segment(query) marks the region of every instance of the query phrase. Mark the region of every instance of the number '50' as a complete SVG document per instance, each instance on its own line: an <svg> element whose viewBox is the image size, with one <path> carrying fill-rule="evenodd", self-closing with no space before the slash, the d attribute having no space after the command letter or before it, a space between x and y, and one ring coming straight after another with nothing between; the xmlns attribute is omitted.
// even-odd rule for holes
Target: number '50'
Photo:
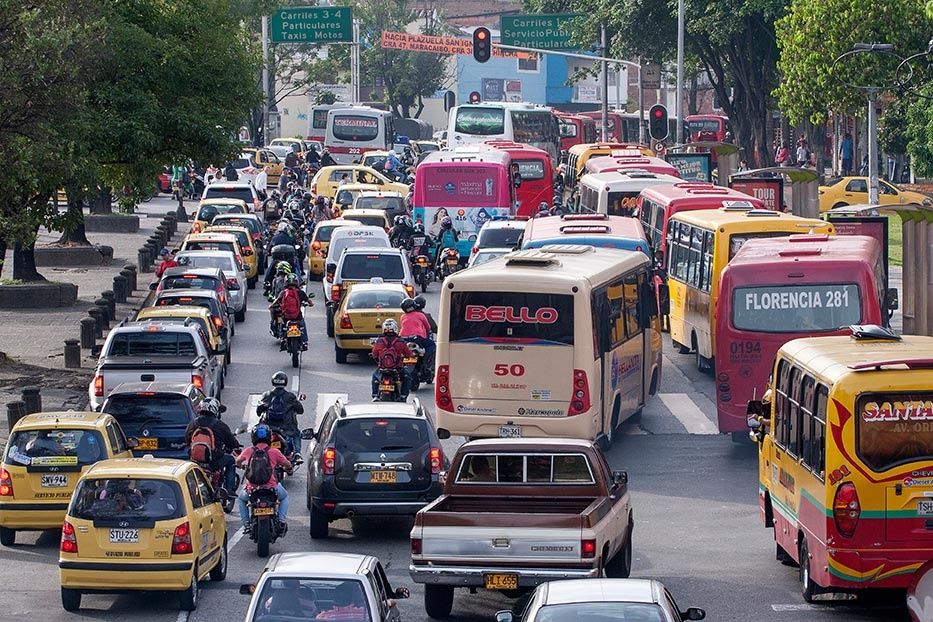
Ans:
<svg viewBox="0 0 933 622"><path fill-rule="evenodd" d="M506 364L496 364L494 370L495 375L500 376L512 375L513 376L523 376L525 372L525 366L518 364L514 364L510 366Z"/></svg>

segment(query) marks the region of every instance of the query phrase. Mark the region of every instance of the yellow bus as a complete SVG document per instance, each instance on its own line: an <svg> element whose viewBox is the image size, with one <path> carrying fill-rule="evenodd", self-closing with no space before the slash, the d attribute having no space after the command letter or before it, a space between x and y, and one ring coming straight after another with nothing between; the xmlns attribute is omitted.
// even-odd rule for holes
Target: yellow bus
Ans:
<svg viewBox="0 0 933 622"><path fill-rule="evenodd" d="M585 172L585 166L589 159L594 157L611 155L615 152L629 154L637 152L647 156L655 156L655 152L646 145L631 143L598 142L596 143L583 143L572 146L567 153L567 159L563 173L563 179L565 187L565 192L572 192Z"/></svg>
<svg viewBox="0 0 933 622"><path fill-rule="evenodd" d="M758 210L745 207L725 207L721 209L680 212L671 218L668 229L666 264L670 299L670 332L673 345L682 355L695 351L698 370L705 372L712 372L715 347L715 312L720 274L745 241L755 238L777 237L811 232L834 233L833 225L821 220L804 218L768 210Z"/></svg>
<svg viewBox="0 0 933 622"><path fill-rule="evenodd" d="M608 447L617 428L625 419L639 414L649 396L657 392L661 378L661 341L651 261L645 253L580 245L554 245L532 250L519 251L450 276L444 282L440 303L435 390L438 428L467 437L530 437L553 436L597 440Z"/></svg>
<svg viewBox="0 0 933 622"><path fill-rule="evenodd" d="M911 588L920 582L929 585L933 563L933 363L933 338L925 336L898 336L886 328L868 325L851 327L852 335L791 340L778 351L766 400L748 402L749 415L758 415L749 422L760 445L759 462L759 507L765 527L772 527L778 560L798 563L803 596L810 603L818 593Z"/></svg>

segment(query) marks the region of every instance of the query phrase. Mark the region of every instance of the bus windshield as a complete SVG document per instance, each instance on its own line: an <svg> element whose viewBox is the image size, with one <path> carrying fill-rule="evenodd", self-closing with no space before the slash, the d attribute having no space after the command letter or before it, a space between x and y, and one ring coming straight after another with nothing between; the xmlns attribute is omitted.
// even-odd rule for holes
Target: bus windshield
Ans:
<svg viewBox="0 0 933 622"><path fill-rule="evenodd" d="M326 109L314 109L312 117L312 128L317 129L324 130L326 127L327 118L328 114L328 110Z"/></svg>
<svg viewBox="0 0 933 622"><path fill-rule="evenodd" d="M357 115L335 115L333 119L333 134L336 139L347 141L363 142L375 140L379 134L379 122L376 117Z"/></svg>
<svg viewBox="0 0 933 622"><path fill-rule="evenodd" d="M933 459L933 393L882 393L863 394L857 399L856 410L858 455L874 472L881 472L899 464Z"/></svg>
<svg viewBox="0 0 933 622"><path fill-rule="evenodd" d="M522 342L528 340L537 342L542 340L569 345L574 344L573 295L557 294L490 292L455 292L451 295L449 341L508 341Z"/></svg>
<svg viewBox="0 0 933 622"><path fill-rule="evenodd" d="M577 127L574 122L559 118L558 120L559 124L560 136L563 137L577 137Z"/></svg>
<svg viewBox="0 0 933 622"><path fill-rule="evenodd" d="M837 284L770 285L736 288L733 293L732 324L738 330L768 333L810 333L820 331L832 331L857 323L861 320L862 310L858 284Z"/></svg>
<svg viewBox="0 0 933 622"><path fill-rule="evenodd" d="M712 119L708 119L706 120L694 120L688 121L689 130L691 134L695 133L704 132L716 133L720 131L720 122Z"/></svg>
<svg viewBox="0 0 933 622"><path fill-rule="evenodd" d="M501 108L471 107L460 107L457 112L454 131L466 134L479 135L496 135L504 133L505 116L505 110Z"/></svg>

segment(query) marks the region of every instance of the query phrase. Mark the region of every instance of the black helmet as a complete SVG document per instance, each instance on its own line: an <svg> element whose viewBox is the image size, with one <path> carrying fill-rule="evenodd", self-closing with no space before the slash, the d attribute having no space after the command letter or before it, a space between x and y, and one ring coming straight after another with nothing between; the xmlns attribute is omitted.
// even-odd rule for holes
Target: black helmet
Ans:
<svg viewBox="0 0 933 622"><path fill-rule="evenodd" d="M549 207L547 202L541 202L538 207L538 210L543 212L545 211L549 211Z"/></svg>
<svg viewBox="0 0 933 622"><path fill-rule="evenodd" d="M319 195L315 200L315 204L318 205L325 205L326 201L324 196L323 195Z"/></svg>
<svg viewBox="0 0 933 622"><path fill-rule="evenodd" d="M423 310L426 306L426 299L422 296L420 295L416 297L415 296L414 301L417 305L419 309L419 310Z"/></svg>
<svg viewBox="0 0 933 622"><path fill-rule="evenodd" d="M305 200L309 202L313 199L313 195L309 192L305 192L303 196L304 200Z"/></svg>
<svg viewBox="0 0 933 622"><path fill-rule="evenodd" d="M400 305L403 312L408 313L414 311L418 309L418 305L416 301L410 298L406 298Z"/></svg>
<svg viewBox="0 0 933 622"><path fill-rule="evenodd" d="M271 381L274 387L283 387L287 386L288 382L288 378L287 374L283 371L278 371L273 374Z"/></svg>

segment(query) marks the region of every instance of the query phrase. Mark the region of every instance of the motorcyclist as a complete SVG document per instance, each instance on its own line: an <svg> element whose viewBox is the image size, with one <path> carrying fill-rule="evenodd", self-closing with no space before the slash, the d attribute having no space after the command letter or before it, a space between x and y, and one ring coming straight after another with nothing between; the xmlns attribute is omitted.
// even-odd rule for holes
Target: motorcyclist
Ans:
<svg viewBox="0 0 933 622"><path fill-rule="evenodd" d="M436 334L438 330L437 324L431 314L425 311L426 303L426 299L420 295L414 298L414 299L417 304L420 311L424 314L428 321L430 326L430 331L432 334Z"/></svg>
<svg viewBox="0 0 933 622"><path fill-rule="evenodd" d="M394 319L386 319L382 325L383 335L373 344L371 355L377 362L377 368L372 375L372 397L374 401L378 399L379 369L395 369L399 375L400 381L400 391L402 400L407 401L409 393L409 383L405 369L404 358L411 355L407 343L399 339L399 325Z"/></svg>
<svg viewBox="0 0 933 622"><path fill-rule="evenodd" d="M409 257L414 258L420 255L430 256L431 250L434 243L433 239L425 231L424 223L418 222L413 225L413 231L409 240Z"/></svg>
<svg viewBox="0 0 933 622"><path fill-rule="evenodd" d="M433 377L434 362L436 349L434 341L430 339L431 326L426 315L422 311L417 300L407 298L400 303L403 313L400 319L400 328L399 335L403 338L409 338L424 349L424 368L432 371L428 372Z"/></svg>
<svg viewBox="0 0 933 622"><path fill-rule="evenodd" d="M275 276L272 281L265 284L264 295L270 302L274 302L286 288L287 284L287 277L292 275L292 266L286 261L280 261L275 264ZM280 311L278 306L274 305L270 305L270 333L277 338L281 338L277 331L277 319Z"/></svg>
<svg viewBox="0 0 933 622"><path fill-rule="evenodd" d="M407 216L399 215L393 219L393 225L388 234L391 245L398 248L408 249L410 238L413 232L411 220Z"/></svg>
<svg viewBox="0 0 933 622"><path fill-rule="evenodd" d="M435 259L435 265L439 268L442 255L442 251L447 248L452 248L456 249L459 239L458 233L453 227L452 220L446 216L441 220L441 228L438 236L437 255Z"/></svg>
<svg viewBox="0 0 933 622"><path fill-rule="evenodd" d="M290 476L294 470L290 461L277 449L270 447L272 431L268 425L261 423L254 427L251 434L252 446L245 449L236 457L236 466L245 466L249 472L248 464L257 450L262 450L268 457L271 468L270 478L264 483L252 482L244 478L245 483L238 495L238 505L244 533L250 533L250 521L248 503L250 494L257 489L274 489L279 502L277 517L283 529L287 530L288 493L282 484L277 481L275 475L275 468L281 466Z"/></svg>
<svg viewBox="0 0 933 622"><path fill-rule="evenodd" d="M199 414L187 427L185 434L186 445L189 449L189 456L192 461L204 464L212 471L223 470L223 485L225 490L232 494L236 489L235 460L231 452L242 447L228 426L221 419L222 406L218 399L208 398L201 403Z"/></svg>
<svg viewBox="0 0 933 622"><path fill-rule="evenodd" d="M323 195L319 195L315 200L311 212L311 216L315 228L319 223L333 218L333 214L330 208L327 204L327 200Z"/></svg>
<svg viewBox="0 0 933 622"><path fill-rule="evenodd" d="M393 149L389 151L385 160L384 169L385 174L393 181L403 181L404 183L405 176L402 163Z"/></svg>
<svg viewBox="0 0 933 622"><path fill-rule="evenodd" d="M290 230L289 224L284 221L280 221L276 228L276 232L271 239L269 244L269 248L282 244L293 246L295 245L295 239Z"/></svg>
<svg viewBox="0 0 933 622"><path fill-rule="evenodd" d="M300 325L302 342L301 347L303 351L307 350L308 340L306 326L302 311L302 305L313 306L313 303L305 292L299 287L298 278L294 274L286 275L286 288L271 302L270 309L277 306L285 322L294 321ZM279 348L285 350L284 341Z"/></svg>
<svg viewBox="0 0 933 622"><path fill-rule="evenodd" d="M298 397L286 389L288 381L288 375L282 371L274 372L271 380L273 388L262 395L257 411L261 421L276 430L287 440L291 448L291 454L297 462L301 462L301 437L298 425L297 416L304 413L304 409Z"/></svg>
<svg viewBox="0 0 933 622"><path fill-rule="evenodd" d="M337 163L330 154L327 148L322 151L320 162L322 167L331 166L335 166Z"/></svg>

